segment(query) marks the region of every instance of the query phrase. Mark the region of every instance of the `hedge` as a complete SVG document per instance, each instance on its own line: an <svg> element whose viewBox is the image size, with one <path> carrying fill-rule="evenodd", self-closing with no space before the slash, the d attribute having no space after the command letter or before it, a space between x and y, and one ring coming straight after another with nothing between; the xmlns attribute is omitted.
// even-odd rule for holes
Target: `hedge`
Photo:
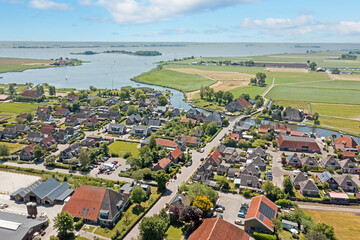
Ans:
<svg viewBox="0 0 360 240"><path fill-rule="evenodd" d="M260 233L256 232L252 233L254 234L254 238L257 240L276 240L276 236L268 234Z"/></svg>
<svg viewBox="0 0 360 240"><path fill-rule="evenodd" d="M84 220L84 218L81 218L79 221L74 224L74 228L78 231L82 228Z"/></svg>

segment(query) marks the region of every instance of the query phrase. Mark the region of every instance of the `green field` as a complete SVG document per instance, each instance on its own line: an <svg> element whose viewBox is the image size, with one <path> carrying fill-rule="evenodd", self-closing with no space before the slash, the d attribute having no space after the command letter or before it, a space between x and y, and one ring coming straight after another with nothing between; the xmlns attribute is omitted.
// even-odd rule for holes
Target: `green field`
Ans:
<svg viewBox="0 0 360 240"><path fill-rule="evenodd" d="M311 109L312 112L317 112L321 115L348 118L358 118L360 121L360 105L352 105L332 104L310 103Z"/></svg>
<svg viewBox="0 0 360 240"><path fill-rule="evenodd" d="M53 67L54 66L40 65L0 65L0 73L13 72L20 72L31 69L37 69Z"/></svg>
<svg viewBox="0 0 360 240"><path fill-rule="evenodd" d="M182 73L164 69L161 70L155 69L151 71L140 75L133 78L134 81L155 85L173 88L186 92L189 92L197 90L201 88L201 86L206 87L217 82L201 76Z"/></svg>
<svg viewBox="0 0 360 240"><path fill-rule="evenodd" d="M170 226L166 233L167 237L165 238L168 240L179 240L181 239L183 235L183 231L185 226L183 223L177 223L170 225Z"/></svg>
<svg viewBox="0 0 360 240"><path fill-rule="evenodd" d="M18 115L22 113L34 112L38 107L38 106L42 106L40 104L20 103L1 103L0 106L0 119L3 118L14 118Z"/></svg>
<svg viewBox="0 0 360 240"><path fill-rule="evenodd" d="M17 143L1 142L0 141L0 145L4 145L8 146L10 150L10 154L12 154L20 150L21 148L22 147L27 145Z"/></svg>
<svg viewBox="0 0 360 240"><path fill-rule="evenodd" d="M139 153L139 149L136 147L140 144L136 142L117 141L114 141L113 143L109 145L109 148L110 152L116 153L120 156L118 157L123 157L123 155L127 152L131 152L132 156L137 156Z"/></svg>
<svg viewBox="0 0 360 240"><path fill-rule="evenodd" d="M272 104L287 107L295 108L300 109L301 109L305 112L309 112L308 107L306 103L307 102L299 101L291 101L285 100L287 101L281 100L276 100L272 102L274 103Z"/></svg>
<svg viewBox="0 0 360 240"><path fill-rule="evenodd" d="M349 134L356 135L360 136L360 121L344 119L344 118L321 117L320 117L319 119L320 121L320 125L326 127L334 128L336 130L340 130Z"/></svg>
<svg viewBox="0 0 360 240"><path fill-rule="evenodd" d="M334 227L336 237L340 240L355 240L359 239L358 231L358 227L360 224L360 216L356 214L350 213L337 212L321 211L305 210L306 214L310 216L317 222L322 222L330 225Z"/></svg>
<svg viewBox="0 0 360 240"><path fill-rule="evenodd" d="M235 99L243 94L249 94L251 98L253 98L257 95L261 95L268 87L269 85L268 83L270 82L267 77L266 82L266 87L250 86L248 86L237 88L229 91L234 95Z"/></svg>
<svg viewBox="0 0 360 240"><path fill-rule="evenodd" d="M351 104L360 104L360 91L351 89L343 89L329 88L324 91L324 88L304 87L300 87L297 85L289 86L291 85L283 85L279 86L275 86L266 96L267 98L275 100L283 100L302 101L313 102L328 103Z"/></svg>

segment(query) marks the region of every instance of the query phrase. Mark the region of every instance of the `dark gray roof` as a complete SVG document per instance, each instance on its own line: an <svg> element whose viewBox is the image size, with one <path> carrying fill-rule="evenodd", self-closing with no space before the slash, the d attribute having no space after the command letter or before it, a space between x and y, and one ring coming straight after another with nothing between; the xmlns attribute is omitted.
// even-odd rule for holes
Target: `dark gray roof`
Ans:
<svg viewBox="0 0 360 240"><path fill-rule="evenodd" d="M309 180L307 180L299 182L300 189L303 191L319 191L318 187L316 185L313 181Z"/></svg>
<svg viewBox="0 0 360 240"><path fill-rule="evenodd" d="M42 199L46 196L51 192L57 188L60 184L60 183L53 178L50 178L44 182L37 187L32 192L41 199Z"/></svg>
<svg viewBox="0 0 360 240"><path fill-rule="evenodd" d="M119 209L120 205L125 204L129 199L129 197L125 196L126 195L114 191L109 189L107 189L104 196L100 210L101 213L101 211L108 212L108 220L112 220L117 214L119 211Z"/></svg>
<svg viewBox="0 0 360 240"><path fill-rule="evenodd" d="M60 185L46 196L52 201L55 201L53 200L57 199L66 192L69 193L65 198L70 194L72 193L72 191L74 190L70 189L70 185L67 183L63 183ZM73 190L71 191L67 191L69 190Z"/></svg>
<svg viewBox="0 0 360 240"><path fill-rule="evenodd" d="M28 193L32 191L40 185L43 183L41 182L43 181L39 180L35 182L29 186L25 188L21 188L16 191L9 196L15 196L19 194L21 197L25 197Z"/></svg>
<svg viewBox="0 0 360 240"><path fill-rule="evenodd" d="M299 141L303 142L316 143L316 142L313 138L307 137L303 137L293 136L283 135L283 139L286 141Z"/></svg>
<svg viewBox="0 0 360 240"><path fill-rule="evenodd" d="M36 228L38 226L46 223L47 219L46 218L40 219L35 219L29 218L28 219L26 215L19 215L17 214L0 211L0 220L8 221L22 224L15 230L8 229L4 227L0 227L0 239L9 240L21 240L26 239L28 233L31 233L32 229Z"/></svg>

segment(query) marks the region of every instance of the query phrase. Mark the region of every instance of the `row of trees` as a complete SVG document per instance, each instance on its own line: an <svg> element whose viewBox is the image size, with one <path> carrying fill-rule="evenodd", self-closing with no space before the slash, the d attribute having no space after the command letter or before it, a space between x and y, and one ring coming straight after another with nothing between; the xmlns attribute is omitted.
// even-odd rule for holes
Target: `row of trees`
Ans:
<svg viewBox="0 0 360 240"><path fill-rule="evenodd" d="M226 104L226 103L230 103L234 98L233 94L231 92L227 91L221 91L215 92L214 89L213 89L208 86L204 87L206 88L202 87L200 89L200 95L201 99L205 99L209 101L213 101L214 100L220 104L223 102Z"/></svg>
<svg viewBox="0 0 360 240"><path fill-rule="evenodd" d="M255 78L251 78L250 81L250 85L256 86L263 87L265 86L266 74L261 72L257 72L259 73L256 73L256 77Z"/></svg>

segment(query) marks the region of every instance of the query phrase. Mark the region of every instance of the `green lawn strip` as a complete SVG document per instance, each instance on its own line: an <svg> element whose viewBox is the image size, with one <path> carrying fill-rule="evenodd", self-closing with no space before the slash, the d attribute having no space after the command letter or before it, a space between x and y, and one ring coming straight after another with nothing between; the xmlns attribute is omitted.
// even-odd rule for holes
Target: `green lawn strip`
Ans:
<svg viewBox="0 0 360 240"><path fill-rule="evenodd" d="M354 135L360 136L360 121L344 119L339 118L325 117L321 117L319 118L320 122L320 125L325 128L329 128L333 130L340 130L344 132L349 134Z"/></svg>
<svg viewBox="0 0 360 240"><path fill-rule="evenodd" d="M39 69L53 67L55 66L43 65L0 65L0 73L13 72L22 72L26 70L33 69Z"/></svg>
<svg viewBox="0 0 360 240"><path fill-rule="evenodd" d="M7 115L16 116L22 113L34 112L39 106L43 106L41 104L25 103L1 103L0 106L0 116L3 115Z"/></svg>
<svg viewBox="0 0 360 240"><path fill-rule="evenodd" d="M183 231L185 226L185 224L180 222L176 222L178 223L171 224L169 228L166 233L166 239L171 240L179 240L181 239L183 235Z"/></svg>
<svg viewBox="0 0 360 240"><path fill-rule="evenodd" d="M11 154L15 153L16 152L21 150L21 147L27 146L24 144L15 143L5 142L0 142L0 145L5 145L9 147L10 153Z"/></svg>
<svg viewBox="0 0 360 240"><path fill-rule="evenodd" d="M246 86L238 88L231 90L230 91L234 96L234 98L238 98L239 97L243 94L249 94L251 98L253 98L257 95L261 95L269 86L268 84L266 87L250 86ZM267 78L266 82L269 83L268 79Z"/></svg>
<svg viewBox="0 0 360 240"><path fill-rule="evenodd" d="M304 110L302 111L308 112L308 107L306 102L300 101L290 101L276 100L272 102L274 103L272 104L287 107L289 107Z"/></svg>
<svg viewBox="0 0 360 240"><path fill-rule="evenodd" d="M312 112L317 112L321 115L348 118L359 118L360 120L360 105L354 105L334 104L314 103L310 104Z"/></svg>
<svg viewBox="0 0 360 240"><path fill-rule="evenodd" d="M275 86L266 96L267 98L275 100L282 100L303 101L305 100L309 102L331 103L350 104L360 104L360 91L356 90L331 89L315 88L301 87L289 86L281 85L283 86Z"/></svg>
<svg viewBox="0 0 360 240"><path fill-rule="evenodd" d="M300 83L291 85L289 84L288 86L300 87L315 88L320 88L326 90L331 89L354 90L360 90L360 81L337 80L336 80L331 80L333 81L320 81L304 83Z"/></svg>
<svg viewBox="0 0 360 240"><path fill-rule="evenodd" d="M288 231L284 230L283 230L277 235L279 235L279 239L290 240L295 238L292 238L292 236L293 234ZM298 235L300 240L305 240L306 238L305 236L301 231L299 235Z"/></svg>
<svg viewBox="0 0 360 240"><path fill-rule="evenodd" d="M139 149L136 147L141 143L136 142L118 141L119 140L115 141L111 144L110 143L109 148L110 152L115 153L116 153L120 156L118 157L123 157L123 155L127 152L131 152L132 156L137 156L139 153Z"/></svg>
<svg viewBox="0 0 360 240"><path fill-rule="evenodd" d="M185 92L189 92L198 90L202 87L213 85L216 81L197 75L182 73L165 69L160 70L158 69L154 69L135 77L131 80L138 82L161 86L168 87L180 90Z"/></svg>
<svg viewBox="0 0 360 240"><path fill-rule="evenodd" d="M97 227L94 232L96 234L105 237L110 238L115 234L117 230L121 233L120 238L123 238L137 223L151 208L160 198L161 194L157 193L157 188L155 187L151 187L151 194L146 202L141 203L142 208L143 208L141 212L138 211L138 207L136 206L139 204L133 204L128 208L126 212L130 212L130 216L127 223L126 221L125 223L125 219L122 217L118 222L113 229L104 228L100 227Z"/></svg>

